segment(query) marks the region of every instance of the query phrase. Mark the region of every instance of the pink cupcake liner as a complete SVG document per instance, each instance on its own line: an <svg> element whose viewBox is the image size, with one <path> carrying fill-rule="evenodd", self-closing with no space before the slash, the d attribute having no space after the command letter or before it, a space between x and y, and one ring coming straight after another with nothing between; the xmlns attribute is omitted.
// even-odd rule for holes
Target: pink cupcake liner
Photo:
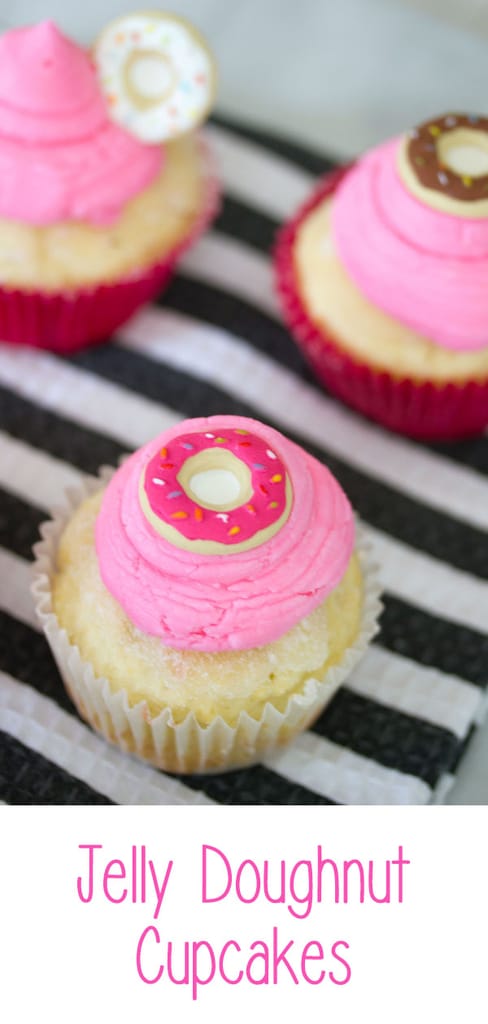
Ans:
<svg viewBox="0 0 488 1024"><path fill-rule="evenodd" d="M298 230L309 213L334 191L349 168L345 167L326 175L311 196L292 220L281 229L275 249L276 284L283 313L288 327L318 378L328 390L365 415L394 431L419 439L430 440L453 440L482 433L488 424L488 379L460 384L419 383L409 378L397 377L358 361L341 347L333 337L312 321L301 297L293 250Z"/></svg>
<svg viewBox="0 0 488 1024"><path fill-rule="evenodd" d="M202 147L204 170L206 177L205 195L201 210L187 236L158 262L108 284L56 293L37 292L0 286L0 339L7 342L37 347L61 353L70 353L84 346L105 340L142 305L161 292L168 283L177 262L185 251L196 242L218 213L220 189L217 180L211 171L207 151Z"/></svg>

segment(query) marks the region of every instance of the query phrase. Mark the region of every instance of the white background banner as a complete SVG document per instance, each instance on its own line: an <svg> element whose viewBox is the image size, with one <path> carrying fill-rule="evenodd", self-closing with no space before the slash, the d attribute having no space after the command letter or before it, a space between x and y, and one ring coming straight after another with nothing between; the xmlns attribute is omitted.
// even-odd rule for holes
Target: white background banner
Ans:
<svg viewBox="0 0 488 1024"><path fill-rule="evenodd" d="M50 1024L136 1020L167 1021L174 1012L184 1021L264 1021L278 1012L284 1021L307 1020L356 1021L359 1017L378 1024L441 1020L445 1023L484 1017L485 946L481 928L488 914L486 875L487 810L480 808L152 808L1 808L2 999L12 1021L49 1020Z"/></svg>

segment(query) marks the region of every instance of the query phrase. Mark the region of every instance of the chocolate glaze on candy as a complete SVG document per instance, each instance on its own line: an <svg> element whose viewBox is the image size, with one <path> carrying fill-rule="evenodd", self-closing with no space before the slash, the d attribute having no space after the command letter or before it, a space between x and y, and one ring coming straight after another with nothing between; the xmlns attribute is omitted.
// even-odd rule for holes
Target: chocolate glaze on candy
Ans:
<svg viewBox="0 0 488 1024"><path fill-rule="evenodd" d="M480 148L485 148L488 153L488 118L475 115L449 113L443 116L425 122L411 131L406 151L410 166L421 185L453 199L469 202L488 198L488 173L478 176L457 173L443 161L439 153L439 142L447 133L460 132L463 128L472 136L480 134Z"/></svg>

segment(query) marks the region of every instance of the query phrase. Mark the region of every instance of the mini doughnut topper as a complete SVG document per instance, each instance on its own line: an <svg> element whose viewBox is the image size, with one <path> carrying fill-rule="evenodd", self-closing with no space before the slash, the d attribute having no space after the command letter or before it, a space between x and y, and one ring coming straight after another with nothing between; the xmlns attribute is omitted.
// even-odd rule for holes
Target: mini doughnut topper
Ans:
<svg viewBox="0 0 488 1024"><path fill-rule="evenodd" d="M208 651L246 649L274 641L316 608L342 579L354 549L354 517L348 500L328 469L273 428L246 417L215 416L184 421L159 435L124 462L107 486L96 523L96 549L102 581L136 627L175 648Z"/></svg>
<svg viewBox="0 0 488 1024"><path fill-rule="evenodd" d="M403 182L412 194L433 208L450 214L471 218L488 218L488 118L477 115L449 113L426 121L409 132L400 145L398 156L398 167Z"/></svg>
<svg viewBox="0 0 488 1024"><path fill-rule="evenodd" d="M292 486L282 460L263 438L248 430L238 427L223 430L185 433L173 439L153 456L141 474L140 501L145 515L156 531L176 546L206 554L225 554L254 548L269 540L289 518L292 502Z"/></svg>
<svg viewBox="0 0 488 1024"><path fill-rule="evenodd" d="M111 22L102 30L93 47L93 56L112 119L143 141L149 143L163 142L192 130L206 117L214 99L216 78L214 61L206 43L193 26L181 18L162 12L134 12Z"/></svg>

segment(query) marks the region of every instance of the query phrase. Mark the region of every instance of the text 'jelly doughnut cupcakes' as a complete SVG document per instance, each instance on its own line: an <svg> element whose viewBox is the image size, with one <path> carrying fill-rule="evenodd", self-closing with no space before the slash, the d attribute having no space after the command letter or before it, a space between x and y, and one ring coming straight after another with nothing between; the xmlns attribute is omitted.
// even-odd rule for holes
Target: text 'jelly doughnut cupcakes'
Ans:
<svg viewBox="0 0 488 1024"><path fill-rule="evenodd" d="M378 590L364 544L357 540L351 507L339 484L325 467L271 427L241 417L223 416L184 421L164 433L131 456L110 478L82 487L43 530L43 540L37 547L35 593L38 613L67 687L81 715L110 740L168 770L187 772L217 771L253 763L270 750L286 742L316 718L360 656L377 628Z"/></svg>
<svg viewBox="0 0 488 1024"><path fill-rule="evenodd" d="M488 118L453 113L429 120L411 132L371 150L354 165L326 177L306 205L280 235L276 252L278 286L286 319L303 351L326 386L359 410L391 428L419 438L457 438L480 432L488 425Z"/></svg>
<svg viewBox="0 0 488 1024"><path fill-rule="evenodd" d="M90 53L65 37L51 21L6 32L0 39L0 339L66 351L88 342L103 340L140 305L162 289L182 251L200 234L216 212L217 188L206 153L195 131L210 110L215 90L215 70L209 50L193 28L179 18L157 13L127 15L105 28Z"/></svg>

